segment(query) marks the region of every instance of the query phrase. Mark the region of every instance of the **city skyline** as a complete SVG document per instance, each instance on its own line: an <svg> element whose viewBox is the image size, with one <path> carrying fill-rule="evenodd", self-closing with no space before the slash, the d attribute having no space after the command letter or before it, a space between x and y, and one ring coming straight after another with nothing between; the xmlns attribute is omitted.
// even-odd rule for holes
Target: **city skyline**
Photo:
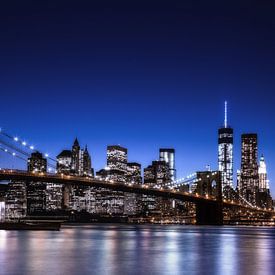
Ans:
<svg viewBox="0 0 275 275"><path fill-rule="evenodd" d="M236 153L234 151L234 166L233 170L234 178L233 183L234 189L237 185L237 171L240 170L241 166L242 165L238 166L236 161L236 157L235 156L240 154L242 152ZM224 120L223 127L226 128L231 127L230 121L229 123L228 121L228 117L230 117L230 110L228 113L228 103L226 100L225 102ZM104 168L108 166L107 164L107 160L105 155L103 152L103 160L105 157L105 165L101 166L95 164L98 163L94 160L93 156L93 152L91 149L91 155L93 164L93 168L95 171L99 171ZM195 172L206 170L209 168L206 164L205 166L200 169L198 168L187 174L182 175L178 177L178 179L183 178ZM267 172L268 178L270 185L270 190L272 195L275 193L273 188L272 180L270 177L270 173L268 168L269 166L267 161ZM141 163L143 169L146 168L147 164L142 162L138 159L132 158L134 159L130 159L130 161ZM216 156L217 166L211 165L210 164L210 168L215 171L216 170L218 170L218 156ZM148 156L152 158L151 159L147 165L151 164L151 161L157 160L158 160L159 156L157 151L155 158ZM176 166L176 169L182 172L183 170L187 171L188 167L184 169L184 167L180 167ZM263 155L261 148L259 148L259 155ZM23 165L21 161L20 167L24 169L25 169L24 164ZM107 150L110 145L106 145L105 151L106 151L107 154ZM55 158L56 157L51 154L50 156L51 158ZM260 158L258 158L258 166L260 163ZM218 149L219 143L219 142L218 141L216 145ZM131 151L131 148L126 147L128 149L125 149ZM47 151L43 151L43 153L49 152L49 150ZM0 153L5 155L3 156L8 156L3 153L4 152ZM75 141L76 142L78 143L77 137ZM38 151L42 148L37 148ZM20 161L20 159L18 163L18 160L17 162L17 166ZM64 147L59 153L64 149L66 151ZM234 134L234 139L236 139L235 135ZM162 148L158 148L159 151ZM56 154L57 158L58 154ZM176 161L177 163L177 159L176 157ZM119 145L120 147L120 144L116 144ZM14 163L15 165L15 160Z"/></svg>

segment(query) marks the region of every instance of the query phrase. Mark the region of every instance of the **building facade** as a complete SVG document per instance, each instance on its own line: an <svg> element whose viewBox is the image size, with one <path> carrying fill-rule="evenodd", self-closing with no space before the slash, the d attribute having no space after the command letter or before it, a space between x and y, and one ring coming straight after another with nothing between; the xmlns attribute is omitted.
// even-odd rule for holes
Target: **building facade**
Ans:
<svg viewBox="0 0 275 275"><path fill-rule="evenodd" d="M221 172L222 178L222 187L224 191L229 188L233 188L233 129L230 127L228 127L227 118L227 102L225 102L225 115L224 126L218 130L218 161L219 171Z"/></svg>
<svg viewBox="0 0 275 275"><path fill-rule="evenodd" d="M168 164L169 168L169 170L171 181L175 181L176 179L176 173L175 156L175 149L167 148L161 148L159 151L159 159L160 161L164 161Z"/></svg>
<svg viewBox="0 0 275 275"><path fill-rule="evenodd" d="M127 158L128 153L126 148L120 146L114 145L112 146L108 146L107 149L107 169L109 173L110 180L113 180L117 182L126 182L127 167L128 157Z"/></svg>
<svg viewBox="0 0 275 275"><path fill-rule="evenodd" d="M252 204L256 205L256 194L258 191L259 186L258 155L258 139L257 134L251 133L253 134L243 134L242 137L241 165L241 171L239 189L240 195L242 196Z"/></svg>

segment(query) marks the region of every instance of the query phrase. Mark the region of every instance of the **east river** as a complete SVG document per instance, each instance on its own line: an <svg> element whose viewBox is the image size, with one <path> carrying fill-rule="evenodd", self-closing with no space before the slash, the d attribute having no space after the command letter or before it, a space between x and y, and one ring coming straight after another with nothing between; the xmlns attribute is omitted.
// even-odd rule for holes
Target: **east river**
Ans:
<svg viewBox="0 0 275 275"><path fill-rule="evenodd" d="M105 224L96 224L81 226L65 226L59 231L0 231L0 274L37 275L37 274L50 275L58 274L62 275L79 274L117 274L121 275L128 274L139 274L143 275L152 274L216 274L221 275L234 274L275 274L275 229L259 227L205 227L185 226L127 225Z"/></svg>

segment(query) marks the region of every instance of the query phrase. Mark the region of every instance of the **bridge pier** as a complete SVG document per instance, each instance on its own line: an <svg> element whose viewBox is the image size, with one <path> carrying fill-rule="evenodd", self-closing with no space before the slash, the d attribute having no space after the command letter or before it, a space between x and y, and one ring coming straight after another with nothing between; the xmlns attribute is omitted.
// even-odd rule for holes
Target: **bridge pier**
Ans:
<svg viewBox="0 0 275 275"><path fill-rule="evenodd" d="M220 202L200 202L196 203L196 224L199 225L223 225L223 216L222 203Z"/></svg>

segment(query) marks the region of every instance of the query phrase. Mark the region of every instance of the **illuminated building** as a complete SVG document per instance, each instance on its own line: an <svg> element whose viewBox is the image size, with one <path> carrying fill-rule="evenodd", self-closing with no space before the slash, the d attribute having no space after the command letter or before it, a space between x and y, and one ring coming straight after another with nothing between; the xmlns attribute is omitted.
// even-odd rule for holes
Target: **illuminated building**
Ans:
<svg viewBox="0 0 275 275"><path fill-rule="evenodd" d="M267 170L265 160L263 154L260 159L258 174L259 172L259 190L261 191L265 191L269 189L269 185L267 177Z"/></svg>
<svg viewBox="0 0 275 275"><path fill-rule="evenodd" d="M107 165L109 172L110 179L119 182L125 182L126 180L127 166L127 149L120 146L108 146L107 149Z"/></svg>
<svg viewBox="0 0 275 275"><path fill-rule="evenodd" d="M27 214L27 194L26 183L18 181L14 181L8 184L8 188L6 196L5 211L5 216L7 220L18 220L25 217Z"/></svg>
<svg viewBox="0 0 275 275"><path fill-rule="evenodd" d="M77 139L75 139L71 150L63 150L57 157L57 172L60 174L73 175L78 176L93 177L94 173L92 167L91 159L87 146L82 150ZM91 205L89 199L93 192L91 187L71 185L63 187L63 195L64 207L70 209L78 211L87 210L88 204ZM59 202L57 194L60 194L60 189L56 189L56 194L52 194L52 198L55 198L57 204L58 200ZM54 207L59 208L59 205L55 204ZM56 188L59 186L55 186ZM91 207L89 206L89 210Z"/></svg>
<svg viewBox="0 0 275 275"><path fill-rule="evenodd" d="M164 161L168 164L169 168L170 176L171 180L174 181L176 180L176 176L175 159L175 150L173 149L161 148L159 151L159 159L160 161Z"/></svg>
<svg viewBox="0 0 275 275"><path fill-rule="evenodd" d="M91 159L90 155L88 151L87 144L83 152L81 160L82 164L82 166L81 164L83 171L82 169L82 174L85 176L93 177L94 176L92 166Z"/></svg>
<svg viewBox="0 0 275 275"><path fill-rule="evenodd" d="M119 182L126 183L127 171L127 149L123 147L115 145L107 146L107 167L104 169L102 169L96 173L97 178L108 181ZM101 188L96 190L96 198L95 203L96 213L100 214L117 215L122 215L124 212L124 206L125 194L122 192L109 190L107 189Z"/></svg>
<svg viewBox="0 0 275 275"><path fill-rule="evenodd" d="M47 183L46 186L46 192L45 190L46 196L46 211L52 211L61 210L63 207L63 188L64 188L62 184L52 183Z"/></svg>
<svg viewBox="0 0 275 275"><path fill-rule="evenodd" d="M141 211L141 198L142 196L132 193L125 193L124 202L124 214L127 215L135 215ZM141 170L141 166L139 163L131 162L132 163L127 163L127 168L126 181L128 184L132 184L137 185L142 184Z"/></svg>
<svg viewBox="0 0 275 275"><path fill-rule="evenodd" d="M139 163L131 162L132 163L127 163L127 168L126 179L127 183L137 184L141 184L142 183L141 170L141 165Z"/></svg>
<svg viewBox="0 0 275 275"><path fill-rule="evenodd" d="M4 198L0 198L0 222L4 222L5 220L5 200Z"/></svg>
<svg viewBox="0 0 275 275"><path fill-rule="evenodd" d="M144 184L154 187L157 186L163 186L167 183L171 182L171 178L170 173L169 166L166 161L153 161L151 165L144 169Z"/></svg>
<svg viewBox="0 0 275 275"><path fill-rule="evenodd" d="M77 139L78 138L76 138L72 147L72 154L71 169L71 173L75 175L79 175L80 173L80 148L79 143Z"/></svg>
<svg viewBox="0 0 275 275"><path fill-rule="evenodd" d="M259 177L259 188L257 194L256 192L256 197L257 205L264 208L272 208L272 198L270 194L269 184L267 174L267 170L265 160L263 154L260 159L259 167L258 171Z"/></svg>
<svg viewBox="0 0 275 275"><path fill-rule="evenodd" d="M56 169L58 174L60 174L69 175L71 172L72 154L73 153L69 150L63 150L57 157L57 169Z"/></svg>
<svg viewBox="0 0 275 275"><path fill-rule="evenodd" d="M224 126L218 130L218 161L219 171L221 172L222 178L222 186L223 190L227 187L232 188L233 186L233 129L230 127L228 127L227 118L227 102L225 102L225 113Z"/></svg>
<svg viewBox="0 0 275 275"><path fill-rule="evenodd" d="M257 134L242 134L242 141L241 164L241 173L239 189L240 194L247 200L255 205L256 203L256 193L258 190L259 184L258 161L258 155Z"/></svg>
<svg viewBox="0 0 275 275"><path fill-rule="evenodd" d="M171 182L171 179L168 162L164 161L153 161L151 165L150 165L144 169L144 185L146 185L152 187L159 187L164 186L168 183ZM142 210L143 214L147 215L154 214L160 214L161 210L162 199L153 197L151 196L143 195L142 198Z"/></svg>
<svg viewBox="0 0 275 275"><path fill-rule="evenodd" d="M92 177L93 176L93 172L91 162L91 158L86 145L84 150L80 148L79 142L76 138L72 147L71 156L71 174L79 176L88 176Z"/></svg>
<svg viewBox="0 0 275 275"><path fill-rule="evenodd" d="M91 177L93 176L93 172L90 154L89 154L87 146L86 145L85 149L81 149L79 143L77 139L76 138L72 147L72 150L63 150L57 157L57 165L56 169L59 174L63 173L68 175L68 174L80 176L87 176Z"/></svg>
<svg viewBox="0 0 275 275"><path fill-rule="evenodd" d="M38 172L42 173L47 171L47 159L43 157L42 153L41 153L37 151L33 153L32 153L30 158L28 158L28 172Z"/></svg>

